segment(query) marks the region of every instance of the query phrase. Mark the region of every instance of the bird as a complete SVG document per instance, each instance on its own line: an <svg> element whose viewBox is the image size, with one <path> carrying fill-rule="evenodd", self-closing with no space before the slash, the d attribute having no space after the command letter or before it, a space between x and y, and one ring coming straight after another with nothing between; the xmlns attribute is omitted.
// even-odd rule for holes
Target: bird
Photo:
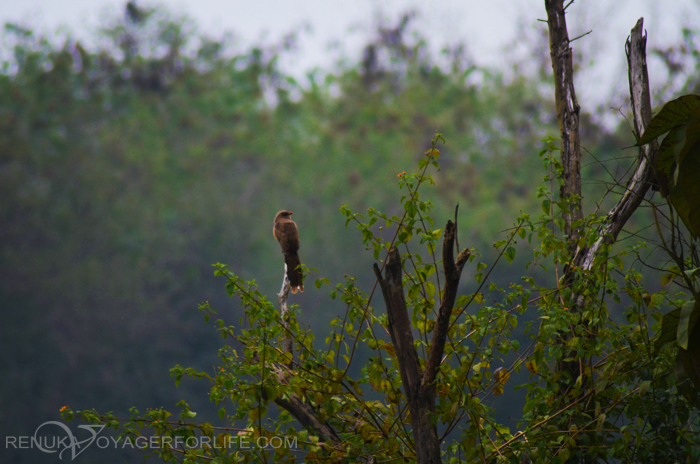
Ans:
<svg viewBox="0 0 700 464"><path fill-rule="evenodd" d="M304 291L302 268L297 268L301 263L298 253L300 246L299 232L296 224L291 218L293 212L282 210L277 213L274 220L273 233L275 238L280 244L282 252L285 258L287 276L290 282L291 290L293 294Z"/></svg>

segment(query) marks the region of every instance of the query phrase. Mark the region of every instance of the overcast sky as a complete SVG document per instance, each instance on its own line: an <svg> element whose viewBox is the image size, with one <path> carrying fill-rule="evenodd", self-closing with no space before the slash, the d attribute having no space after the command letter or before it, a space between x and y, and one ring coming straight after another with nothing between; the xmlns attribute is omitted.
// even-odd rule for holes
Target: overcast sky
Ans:
<svg viewBox="0 0 700 464"><path fill-rule="evenodd" d="M536 21L546 17L543 0L450 0L432 1L390 0L175 0L155 2L137 1L137 5L163 4L174 13L187 15L195 19L200 29L215 37L230 30L241 45L262 41L273 43L293 29L308 25L311 29L300 37L300 51L284 64L288 72L299 77L314 67L329 68L340 51L330 52L327 46L334 41L341 43L341 51L355 61L360 55L362 46L373 32L372 27L379 12L394 24L402 11L414 10L419 14L413 25L430 41L431 48L436 51L446 44L466 43L468 52L478 65L507 67L507 47L512 47L522 32L517 26L521 23L530 34L536 28L545 28L546 24ZM586 83L576 83L580 101L587 96L596 100L596 104L604 105L613 90L602 91L626 86L624 42L638 18L645 17L645 28L649 34L648 47L671 44L680 41L680 28L685 25L700 26L700 0L578 0L568 8L569 33L572 38L590 30L592 34L573 44L593 63ZM79 37L88 37L104 15L122 15L126 0L0 0L0 18L1 22L18 21L46 31L53 31L65 24ZM651 82L661 77L657 71Z"/></svg>

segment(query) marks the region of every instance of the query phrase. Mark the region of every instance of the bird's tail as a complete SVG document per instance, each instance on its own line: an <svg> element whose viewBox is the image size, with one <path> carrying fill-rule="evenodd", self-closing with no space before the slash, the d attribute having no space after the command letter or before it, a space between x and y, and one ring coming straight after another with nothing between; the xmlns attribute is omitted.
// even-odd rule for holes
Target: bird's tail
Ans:
<svg viewBox="0 0 700 464"><path fill-rule="evenodd" d="M301 264L299 256L296 253L292 255L285 255L285 263L287 267L287 274L290 281L291 290L294 295L298 290L302 292L304 291L303 280L303 274L301 268L296 268Z"/></svg>

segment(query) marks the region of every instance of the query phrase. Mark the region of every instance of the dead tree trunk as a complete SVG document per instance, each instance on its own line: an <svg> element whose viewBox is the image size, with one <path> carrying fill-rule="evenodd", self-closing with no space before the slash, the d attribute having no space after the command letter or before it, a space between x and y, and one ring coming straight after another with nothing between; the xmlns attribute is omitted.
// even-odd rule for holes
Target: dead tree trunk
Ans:
<svg viewBox="0 0 700 464"><path fill-rule="evenodd" d="M575 266L588 270L592 269L594 260L603 245L614 243L618 235L628 220L643 200L655 177L654 167L658 144L654 142L640 147L639 164L627 183L625 192L615 206L610 210L598 231L599 238L589 247L578 247L574 260ZM652 114L648 74L646 64L646 36L643 36L643 18L639 18L626 43L626 52L628 64L628 75L635 130L637 139L639 139L652 118Z"/></svg>
<svg viewBox="0 0 700 464"><path fill-rule="evenodd" d="M573 253L581 233L582 212L581 203L581 159L579 125L579 117L580 107L577 102L573 79L573 62L564 9L563 0L545 0L548 21L551 58L555 84L555 101L561 141L561 158L563 169L563 184L560 191L560 200L569 202L569 206L564 213L565 231L567 238L569 251Z"/></svg>
<svg viewBox="0 0 700 464"><path fill-rule="evenodd" d="M564 13L563 0L546 0L551 53L555 84L555 96L559 125L561 133L561 159L564 170L564 185L562 186L560 198L564 200L574 195L581 196L581 176L580 172L581 160L578 115L580 109L575 96L572 66L572 51L570 47ZM576 210L565 213L566 232L570 250L574 251L572 261L576 267L581 267L585 270L590 270L593 265L593 260L604 244L612 244L628 220L641 203L655 176L654 167L658 144L654 142L640 147L639 164L627 183L625 192L616 205L612 208L599 228L599 239L590 247L578 245L577 240L579 233L571 223L582 218L581 202L578 200ZM651 119L651 106L648 75L646 64L646 38L643 34L643 18L639 18L626 43L629 84L636 136L640 138Z"/></svg>
<svg viewBox="0 0 700 464"><path fill-rule="evenodd" d="M641 203L654 177L653 170L655 154L658 148L656 142L641 147L639 165L629 180L624 195L610 211L599 229L600 237L591 247L582 247L577 244L582 229L573 223L583 219L581 203L581 160L579 122L580 107L577 102L573 78L572 52L567 30L563 0L545 0L548 19L551 57L555 84L555 102L561 138L561 156L564 183L560 193L560 200L578 199L573 201L572 208L564 214L565 226L569 250L573 252L573 263L587 270L591 269L594 258L603 244L612 244L632 214ZM647 38L642 36L643 19L639 19L626 44L626 50L628 62L630 91L636 134L639 139L651 119L651 106L645 49Z"/></svg>
<svg viewBox="0 0 700 464"><path fill-rule="evenodd" d="M640 148L639 163L635 171L629 179L624 193L599 226L597 240L590 246L578 239L582 236L582 224L577 227L573 222L583 219L580 200L581 188L581 178L580 173L581 159L578 120L579 107L575 96L572 69L572 53L566 27L563 0L545 0L548 22L552 63L554 74L557 115L561 132L561 156L564 182L560 194L561 200L573 200L571 209L564 212L568 248L572 254L569 264L565 270L565 284L573 287L570 311L582 311L587 302L585 297L575 290L578 286L576 280L594 269L597 257L615 242L624 225L641 203L654 178L654 161L658 147L655 142ZM645 52L646 38L642 36L644 20L640 19L632 30L631 35L626 44L629 73L630 92L636 133L638 139L651 119L651 105ZM580 367L586 362L582 361L560 361L558 370L569 373L572 383L579 375L585 377ZM572 332L562 335L560 342L565 345ZM565 383L560 391L565 395L569 386ZM588 332L588 337L596 337L596 332ZM576 202L574 195L580 196Z"/></svg>
<svg viewBox="0 0 700 464"><path fill-rule="evenodd" d="M386 306L389 325L389 331L396 353L405 395L408 401L415 444L417 461L422 464L441 464L441 453L434 416L436 409L435 403L436 395L435 382L444 351L445 343L449 326L449 320L455 302L462 269L469 256L469 251L465 250L458 254L456 262L453 255L456 227L452 221L448 221L443 242L443 267L446 283L433 335L429 357L424 372L421 368L415 347L410 320L403 291L403 272L401 258L396 248L391 249L386 263L384 278L375 263L374 270L380 284Z"/></svg>

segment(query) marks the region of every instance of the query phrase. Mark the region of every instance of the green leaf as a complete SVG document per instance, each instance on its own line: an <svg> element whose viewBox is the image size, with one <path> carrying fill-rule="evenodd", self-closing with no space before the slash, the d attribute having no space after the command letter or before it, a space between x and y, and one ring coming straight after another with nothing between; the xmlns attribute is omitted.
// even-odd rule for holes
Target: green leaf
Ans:
<svg viewBox="0 0 700 464"><path fill-rule="evenodd" d="M679 155L679 160L675 168L673 185L670 190L669 200L688 229L694 237L700 237L700 182L697 181L700 179L700 121L697 130L694 136L693 144L689 147L687 145Z"/></svg>
<svg viewBox="0 0 700 464"><path fill-rule="evenodd" d="M436 290L436 286L435 285L432 281L429 281L425 283L426 292L428 297L432 298L434 295Z"/></svg>
<svg viewBox="0 0 700 464"><path fill-rule="evenodd" d="M700 356L699 344L695 345L692 350L688 351L680 349L676 359L676 366L675 371L678 382L677 386L678 390L689 402L697 407L700 407L700 371L695 365L696 361Z"/></svg>
<svg viewBox="0 0 700 464"><path fill-rule="evenodd" d="M253 408L248 411L249 419L252 421L256 421L260 419L264 414L265 413L261 411L261 407L256 407L258 408Z"/></svg>
<svg viewBox="0 0 700 464"><path fill-rule="evenodd" d="M688 125L687 123L678 126L671 129L666 137L661 142L657 156L657 170L667 176L663 185L667 185L668 178L677 179L677 175L674 175L675 168L680 158L680 154L685 144Z"/></svg>
<svg viewBox="0 0 700 464"><path fill-rule="evenodd" d="M542 201L541 206L544 213L548 215L550 214L551 202L551 201L552 200L546 199Z"/></svg>
<svg viewBox="0 0 700 464"><path fill-rule="evenodd" d="M679 125L685 123L692 113L700 107L700 96L694 95L685 95L666 103L658 114L654 116L645 130L637 145L639 146L647 144Z"/></svg>
<svg viewBox="0 0 700 464"><path fill-rule="evenodd" d="M398 238L401 243L407 243L411 240L412 236L412 229L407 227L401 227L400 231L398 235Z"/></svg>
<svg viewBox="0 0 700 464"><path fill-rule="evenodd" d="M700 267L698 268L697 268L685 271L684 272L687 277L692 279L700 275Z"/></svg>
<svg viewBox="0 0 700 464"><path fill-rule="evenodd" d="M696 182L700 175L700 95L686 95L665 104L661 111L653 118L637 145L643 145L668 132L668 134L661 143L658 151L656 168L659 173L659 181L662 187L662 192L667 191L669 200L691 233L696 237L700 236L700 182Z"/></svg>
<svg viewBox="0 0 700 464"><path fill-rule="evenodd" d="M648 380L643 382L642 383L639 388L639 395L640 397L644 396L649 389L651 384L651 381Z"/></svg>
<svg viewBox="0 0 700 464"><path fill-rule="evenodd" d="M689 327L689 332L687 349L680 348L676 360L675 372L677 379L677 387L679 392L684 396L696 407L700 407L700 366L698 362L700 358L700 324L696 323L698 318L698 306L696 302L691 313Z"/></svg>
<svg viewBox="0 0 700 464"><path fill-rule="evenodd" d="M228 281L225 287L228 295L230 296L228 297L232 297L235 295L236 287L233 281Z"/></svg>
<svg viewBox="0 0 700 464"><path fill-rule="evenodd" d="M509 263L511 265L516 255L516 251L514 247L509 245L505 251L504 256Z"/></svg>
<svg viewBox="0 0 700 464"><path fill-rule="evenodd" d="M606 414L601 414L603 415L598 416L598 422L596 430L599 432L601 431L605 423L606 418Z"/></svg>
<svg viewBox="0 0 700 464"><path fill-rule="evenodd" d="M684 349L687 350L689 345L689 336L700 314L700 304L696 301L692 300L687 302L680 311L676 337L679 345Z"/></svg>
<svg viewBox="0 0 700 464"><path fill-rule="evenodd" d="M661 278L661 285L664 286L668 284L676 277L675 274L671 273L666 273L668 274L664 274Z"/></svg>
<svg viewBox="0 0 700 464"><path fill-rule="evenodd" d="M617 256L613 256L612 259L615 264L618 268L620 270L624 269L623 268L623 262L619 255L615 255Z"/></svg>
<svg viewBox="0 0 700 464"><path fill-rule="evenodd" d="M413 300L417 298L419 294L420 290L420 286L417 284L413 284L415 285L410 286L407 295L409 300Z"/></svg>
<svg viewBox="0 0 700 464"><path fill-rule="evenodd" d="M677 338L677 332L681 310L681 308L678 308L664 315L662 319L662 326L655 341L655 347L658 351L664 344L675 341Z"/></svg>

